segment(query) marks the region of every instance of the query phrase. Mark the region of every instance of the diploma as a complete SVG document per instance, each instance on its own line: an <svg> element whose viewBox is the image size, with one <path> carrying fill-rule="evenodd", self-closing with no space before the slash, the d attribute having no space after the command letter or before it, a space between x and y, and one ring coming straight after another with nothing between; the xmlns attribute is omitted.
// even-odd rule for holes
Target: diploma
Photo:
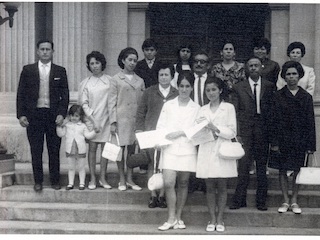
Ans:
<svg viewBox="0 0 320 240"><path fill-rule="evenodd" d="M163 146L172 144L172 141L169 140L164 137L169 133L164 129L159 129L161 130L155 130L143 132L136 133L136 137L138 141L140 149L153 148L156 146Z"/></svg>

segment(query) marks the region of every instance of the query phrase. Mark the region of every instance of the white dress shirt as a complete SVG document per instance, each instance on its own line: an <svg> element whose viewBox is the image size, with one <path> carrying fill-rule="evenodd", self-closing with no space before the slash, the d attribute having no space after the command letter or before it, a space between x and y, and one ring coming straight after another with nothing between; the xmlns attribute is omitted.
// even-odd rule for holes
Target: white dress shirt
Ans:
<svg viewBox="0 0 320 240"><path fill-rule="evenodd" d="M198 99L199 99L198 96L198 87L199 77L195 72L194 74L195 78L194 87L194 102L195 102L200 105ZM203 96L204 92L204 88L205 82L207 78L207 73L205 73L200 77L201 85L201 99L203 104L204 102L204 98Z"/></svg>
<svg viewBox="0 0 320 240"><path fill-rule="evenodd" d="M261 88L261 78L260 76L257 82L253 81L249 76L249 81L253 95L254 93L254 84L257 84L256 89L257 100L256 104L257 108L257 113L260 114L261 112L260 104Z"/></svg>
<svg viewBox="0 0 320 240"><path fill-rule="evenodd" d="M165 98L167 97L170 91L170 86L166 88L163 88L159 83L159 89L162 94Z"/></svg>

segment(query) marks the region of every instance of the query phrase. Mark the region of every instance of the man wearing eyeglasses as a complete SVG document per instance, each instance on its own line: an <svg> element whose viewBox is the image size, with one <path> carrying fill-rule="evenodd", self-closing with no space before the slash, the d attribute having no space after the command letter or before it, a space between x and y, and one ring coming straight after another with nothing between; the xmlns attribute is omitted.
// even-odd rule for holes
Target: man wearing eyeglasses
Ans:
<svg viewBox="0 0 320 240"><path fill-rule="evenodd" d="M199 50L201 51L196 52L194 56L193 63L193 68L195 79L194 86L194 90L191 97L194 101L195 102L202 106L209 103L209 100L204 93L204 85L208 75L209 65L209 56L207 52L203 50Z"/></svg>
<svg viewBox="0 0 320 240"><path fill-rule="evenodd" d="M193 66L194 76L195 78L193 91L191 94L191 98L197 103L201 106L202 106L209 103L209 100L204 92L204 86L206 79L207 81L209 66L209 56L207 52L203 50L199 50L201 51L196 52L193 59ZM198 179L194 176L196 175L192 173L190 175L189 181L189 185L188 189L190 193L196 191L201 191L206 192L206 187L205 183L203 179Z"/></svg>

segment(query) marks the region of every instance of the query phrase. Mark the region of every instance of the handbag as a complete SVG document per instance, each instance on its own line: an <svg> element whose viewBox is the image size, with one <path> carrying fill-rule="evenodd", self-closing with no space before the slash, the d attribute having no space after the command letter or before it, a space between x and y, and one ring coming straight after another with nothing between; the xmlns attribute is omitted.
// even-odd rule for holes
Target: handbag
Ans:
<svg viewBox="0 0 320 240"><path fill-rule="evenodd" d="M316 161L314 154L306 154L305 158L304 167L301 167L299 172L296 178L296 184L307 185L320 185L320 167L316 167L315 161ZM314 159L313 160L312 163L310 163L310 158Z"/></svg>
<svg viewBox="0 0 320 240"><path fill-rule="evenodd" d="M235 142L233 141L225 141L221 143L219 150L219 156L221 159L230 160L234 160L241 159L245 154L245 152L243 148L241 143L238 142L236 138L235 137Z"/></svg>
<svg viewBox="0 0 320 240"><path fill-rule="evenodd" d="M157 168L157 150L155 150L154 157L154 173L150 179L148 181L148 189L151 191L162 189L164 186L164 181L162 172Z"/></svg>
<svg viewBox="0 0 320 240"><path fill-rule="evenodd" d="M139 148L137 144L136 146L136 153L129 156L128 155L127 161L127 165L129 168L133 168L138 167L145 165L148 165L150 161L149 155L146 150L140 150L139 152Z"/></svg>
<svg viewBox="0 0 320 240"><path fill-rule="evenodd" d="M116 132L115 137L116 135L117 144L115 144L111 143L112 134L110 135L109 140L109 141L105 143L104 148L102 153L102 157L103 157L109 160L114 161L121 161L122 155L121 147L120 147L118 134Z"/></svg>

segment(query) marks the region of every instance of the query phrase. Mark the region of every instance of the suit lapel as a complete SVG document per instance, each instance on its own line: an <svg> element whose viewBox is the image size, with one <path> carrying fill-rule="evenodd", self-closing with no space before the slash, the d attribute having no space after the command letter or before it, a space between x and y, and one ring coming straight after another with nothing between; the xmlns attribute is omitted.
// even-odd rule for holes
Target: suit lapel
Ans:
<svg viewBox="0 0 320 240"><path fill-rule="evenodd" d="M138 85L137 76L134 72L134 74L132 80L129 80L122 71L121 73L120 71L119 77L124 81L134 88L135 88L135 89L139 87Z"/></svg>
<svg viewBox="0 0 320 240"><path fill-rule="evenodd" d="M263 96L265 91L266 87L265 83L263 79L261 79L261 89L260 98L261 100Z"/></svg>
<svg viewBox="0 0 320 240"><path fill-rule="evenodd" d="M249 80L246 80L244 83L244 89L251 98L254 99L254 94L253 96L252 90L250 85Z"/></svg>

